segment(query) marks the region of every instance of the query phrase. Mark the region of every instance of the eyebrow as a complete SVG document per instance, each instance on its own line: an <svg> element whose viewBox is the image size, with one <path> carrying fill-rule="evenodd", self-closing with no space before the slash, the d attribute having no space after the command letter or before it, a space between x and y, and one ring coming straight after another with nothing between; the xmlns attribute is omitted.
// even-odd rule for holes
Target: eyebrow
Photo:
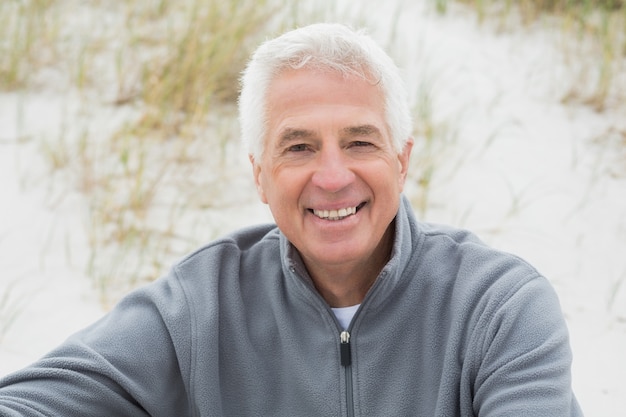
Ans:
<svg viewBox="0 0 626 417"><path fill-rule="evenodd" d="M298 129L288 128L280 133L278 144L279 148L286 146L292 142L313 137L315 135L312 131L304 129Z"/></svg>
<svg viewBox="0 0 626 417"><path fill-rule="evenodd" d="M364 125L352 126L342 129L342 133L346 135L351 137L358 136L380 136L381 134L380 130L376 127L372 125L366 124Z"/></svg>

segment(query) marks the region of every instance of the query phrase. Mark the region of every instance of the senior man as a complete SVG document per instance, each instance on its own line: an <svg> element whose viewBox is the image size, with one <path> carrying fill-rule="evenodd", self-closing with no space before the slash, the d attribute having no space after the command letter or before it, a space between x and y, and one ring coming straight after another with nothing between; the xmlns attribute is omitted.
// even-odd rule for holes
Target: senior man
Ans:
<svg viewBox="0 0 626 417"><path fill-rule="evenodd" d="M489 248L469 232L418 222L402 193L413 143L405 88L392 61L367 35L336 24L318 24L291 31L260 46L244 72L240 104L241 133L249 148L254 180L261 200L268 205L277 224L246 228L206 245L174 266L168 275L126 297L107 316L74 336L33 365L0 381L0 416L141 416L164 417L205 416L582 416L571 388L571 357L566 326L553 288L535 269L517 257Z"/></svg>

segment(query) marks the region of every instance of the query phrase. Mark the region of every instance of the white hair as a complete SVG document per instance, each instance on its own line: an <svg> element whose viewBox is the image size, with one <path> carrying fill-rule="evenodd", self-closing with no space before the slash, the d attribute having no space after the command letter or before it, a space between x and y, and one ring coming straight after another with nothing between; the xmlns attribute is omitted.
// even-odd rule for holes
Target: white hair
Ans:
<svg viewBox="0 0 626 417"><path fill-rule="evenodd" d="M356 75L377 85L383 93L385 104L385 116L395 149L400 153L411 134L412 124L405 85L395 64L377 43L363 31L355 31L342 24L318 23L290 31L259 46L244 71L241 80L241 91L239 99L239 116L242 140L247 146L248 152L256 158L261 158L264 149L267 123L266 116L266 98L269 85L285 69L311 69L336 71L345 75Z"/></svg>

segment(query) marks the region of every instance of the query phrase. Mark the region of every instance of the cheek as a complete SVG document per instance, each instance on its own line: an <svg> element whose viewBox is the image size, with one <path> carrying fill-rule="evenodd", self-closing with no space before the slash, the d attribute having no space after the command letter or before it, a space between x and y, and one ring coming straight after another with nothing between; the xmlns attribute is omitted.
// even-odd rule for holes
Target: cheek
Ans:
<svg viewBox="0 0 626 417"><path fill-rule="evenodd" d="M405 178L402 170L402 166L398 160L389 158L383 163L370 170L369 175L370 181L377 186L379 190L384 189L389 192L395 192L398 188L402 189L405 181Z"/></svg>
<svg viewBox="0 0 626 417"><path fill-rule="evenodd" d="M278 207L288 198L291 188L293 188L293 178L289 175L284 175L284 173L276 170L272 171L265 169L259 176L257 185L262 201L267 204Z"/></svg>

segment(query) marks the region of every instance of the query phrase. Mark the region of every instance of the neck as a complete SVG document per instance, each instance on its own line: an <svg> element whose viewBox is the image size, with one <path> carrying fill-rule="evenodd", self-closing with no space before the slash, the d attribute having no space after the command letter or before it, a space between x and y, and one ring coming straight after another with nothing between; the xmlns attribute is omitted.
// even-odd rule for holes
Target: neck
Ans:
<svg viewBox="0 0 626 417"><path fill-rule="evenodd" d="M377 274L363 274L359 275L351 274L346 274L341 276L337 275L324 275L327 276L333 276L333 280L319 278L319 274L316 274L317 277L312 277L315 285L321 295L331 307L346 307L360 304L376 279Z"/></svg>
<svg viewBox="0 0 626 417"><path fill-rule="evenodd" d="M336 265L319 265L303 260L317 290L331 307L346 307L360 304L375 281L379 274L390 258L393 244L394 228L392 223L374 253L362 260Z"/></svg>

